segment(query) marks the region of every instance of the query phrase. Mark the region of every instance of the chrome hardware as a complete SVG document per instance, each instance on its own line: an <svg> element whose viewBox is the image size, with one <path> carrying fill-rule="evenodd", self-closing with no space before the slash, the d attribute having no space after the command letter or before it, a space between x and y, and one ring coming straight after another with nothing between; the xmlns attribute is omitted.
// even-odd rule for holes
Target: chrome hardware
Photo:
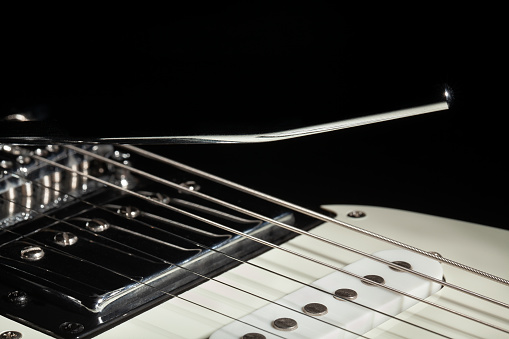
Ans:
<svg viewBox="0 0 509 339"><path fill-rule="evenodd" d="M190 190L197 191L199 191L201 187L194 181L187 181L182 183L179 185ZM183 193L184 192L179 190L179 193Z"/></svg>
<svg viewBox="0 0 509 339"><path fill-rule="evenodd" d="M15 331L8 331L0 333L0 338L3 339L18 339L22 338L22 333Z"/></svg>
<svg viewBox="0 0 509 339"><path fill-rule="evenodd" d="M77 334L83 331L84 330L84 326L82 324L73 322L65 322L61 324L59 328L64 332L72 334Z"/></svg>
<svg viewBox="0 0 509 339"><path fill-rule="evenodd" d="M138 208L131 206L121 206L117 211L117 213L122 215L129 219L133 219L137 217L141 214L141 212Z"/></svg>
<svg viewBox="0 0 509 339"><path fill-rule="evenodd" d="M412 269L412 267L410 263L403 261L393 261L392 263L405 268L408 269ZM391 266L389 266L389 268L395 271L403 271L399 269Z"/></svg>
<svg viewBox="0 0 509 339"><path fill-rule="evenodd" d="M383 277L376 275L365 275L364 278L377 283L381 284L385 284L385 281ZM374 285L368 281L362 280L362 284L363 283L367 285Z"/></svg>
<svg viewBox="0 0 509 339"><path fill-rule="evenodd" d="M348 300L352 300L356 299L358 295L356 291L352 289L344 288L343 288L335 291L334 296L335 299L339 300L343 300L347 299Z"/></svg>
<svg viewBox="0 0 509 339"><path fill-rule="evenodd" d="M85 227L91 231L96 233L105 231L106 230L110 227L110 224L106 221L102 219L92 219L88 221L87 221L85 225Z"/></svg>
<svg viewBox="0 0 509 339"><path fill-rule="evenodd" d="M41 247L37 246L30 246L23 248L20 253L20 257L24 260L31 261L37 261L43 258L45 254L43 249Z"/></svg>
<svg viewBox="0 0 509 339"><path fill-rule="evenodd" d="M62 246L69 246L73 245L78 241L78 237L75 235L69 232L58 232L54 237L54 242L59 245Z"/></svg>
<svg viewBox="0 0 509 339"><path fill-rule="evenodd" d="M273 321L273 327L279 330L284 331L292 331L298 328L298 324L297 323L294 319L290 318L279 318Z"/></svg>
<svg viewBox="0 0 509 339"><path fill-rule="evenodd" d="M10 292L7 296L7 298L9 301L17 306L23 307L24 306L29 302L29 298L27 294L25 292L21 291L12 291L14 292Z"/></svg>
<svg viewBox="0 0 509 339"><path fill-rule="evenodd" d="M362 211L352 211L348 213L347 216L353 218L361 218L366 216L366 213Z"/></svg>
<svg viewBox="0 0 509 339"><path fill-rule="evenodd" d="M307 303L302 309L304 313L313 316L320 316L324 315L328 313L328 307L320 303Z"/></svg>

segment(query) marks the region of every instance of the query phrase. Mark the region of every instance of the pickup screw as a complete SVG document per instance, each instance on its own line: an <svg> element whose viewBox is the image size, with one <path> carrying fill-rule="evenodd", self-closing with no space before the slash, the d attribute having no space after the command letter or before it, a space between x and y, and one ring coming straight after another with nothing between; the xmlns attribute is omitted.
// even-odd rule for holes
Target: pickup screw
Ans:
<svg viewBox="0 0 509 339"><path fill-rule="evenodd" d="M20 332L14 331L8 331L0 333L0 338L5 339L18 339L22 338L22 334Z"/></svg>
<svg viewBox="0 0 509 339"><path fill-rule="evenodd" d="M110 226L108 222L102 219L92 219L88 221L87 221L85 225L85 227L93 232L102 232L108 229Z"/></svg>
<svg viewBox="0 0 509 339"><path fill-rule="evenodd" d="M58 232L54 237L54 242L59 245L62 246L70 246L74 244L78 241L78 237L75 235L69 232Z"/></svg>
<svg viewBox="0 0 509 339"><path fill-rule="evenodd" d="M24 306L28 303L29 299L28 295L25 292L21 291L12 291L7 295L7 299L12 303L18 306L24 307L22 306Z"/></svg>
<svg viewBox="0 0 509 339"><path fill-rule="evenodd" d="M117 213L123 215L127 218L129 219L133 219L139 216L141 212L140 211L138 208L130 206L121 206L117 211Z"/></svg>
<svg viewBox="0 0 509 339"><path fill-rule="evenodd" d="M66 332L72 334L76 334L81 332L84 330L84 326L82 324L73 322L65 322L61 324L59 328L64 332Z"/></svg>
<svg viewBox="0 0 509 339"><path fill-rule="evenodd" d="M36 246L29 246L24 248L23 248L20 253L21 258L25 260L32 261L37 261L43 258L45 253L44 254L44 250L40 247Z"/></svg>

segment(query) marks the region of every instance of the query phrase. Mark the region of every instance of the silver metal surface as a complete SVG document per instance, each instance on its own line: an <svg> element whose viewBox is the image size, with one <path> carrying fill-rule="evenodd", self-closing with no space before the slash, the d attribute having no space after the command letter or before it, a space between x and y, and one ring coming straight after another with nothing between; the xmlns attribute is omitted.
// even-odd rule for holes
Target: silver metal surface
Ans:
<svg viewBox="0 0 509 339"><path fill-rule="evenodd" d="M186 188L187 190L194 191L198 191L200 190L200 186L194 181L188 181L181 183L180 186ZM179 191L179 193L182 193L182 191ZM184 193L186 192L185 190Z"/></svg>
<svg viewBox="0 0 509 339"><path fill-rule="evenodd" d="M411 250L436 258L437 256L386 237L373 233L322 214L271 196L188 166L179 163L169 159L136 147L128 145L121 146L145 156L174 166L189 172L263 199L305 214L320 220L327 221L340 225L348 227L365 234L370 233L375 237ZM294 231L300 234L305 234L317 239L362 255L391 266L395 265L390 262L355 249L343 245L322 237L297 229L289 225L223 201L196 191L188 190L188 192L203 198L231 208L237 211ZM184 215L236 234L265 245L269 247L278 249L303 258L363 280L363 277L326 263L306 256L302 254L235 230L218 223L166 204L155 202L155 204ZM509 331L502 328L466 314L443 306L436 303L410 294L391 287L374 282L373 284L424 303L496 329L508 333ZM44 158L39 159L63 169L72 171L104 185L113 187L128 194L144 199L148 198L136 192L112 184L106 181L69 168ZM463 292L505 307L509 307L506 303L439 280L412 270L405 270L432 281L436 281L443 285L447 285ZM179 185L146 172L132 168L132 172L140 174L155 181L171 187ZM97 155L71 145L65 145L71 149L75 149L79 152L96 157ZM494 276L494 280L503 279ZM457 265L466 266L457 262ZM108 162L108 158L103 161Z"/></svg>
<svg viewBox="0 0 509 339"><path fill-rule="evenodd" d="M117 213L122 215L126 217L128 219L133 219L139 216L141 213L139 209L135 207L131 206L121 206L117 211Z"/></svg>
<svg viewBox="0 0 509 339"><path fill-rule="evenodd" d="M96 219L91 219L87 221L86 222L85 227L91 231L96 232L102 232L106 230L110 227L109 223L103 219L94 218Z"/></svg>
<svg viewBox="0 0 509 339"><path fill-rule="evenodd" d="M273 321L273 327L279 330L284 331L292 331L298 328L298 324L297 323L294 319L290 318L279 318Z"/></svg>
<svg viewBox="0 0 509 339"><path fill-rule="evenodd" d="M367 285L375 285L371 282L375 282L378 284L385 284L385 281L383 277L376 275L367 275L363 277L367 280L362 280L362 284L363 283Z"/></svg>
<svg viewBox="0 0 509 339"><path fill-rule="evenodd" d="M78 241L78 237L72 233L68 232L58 232L54 237L54 242L59 245L62 246L69 246L73 245Z"/></svg>
<svg viewBox="0 0 509 339"><path fill-rule="evenodd" d="M306 314L313 316L319 316L324 315L328 313L328 307L320 303L307 303L302 309L302 311Z"/></svg>
<svg viewBox="0 0 509 339"><path fill-rule="evenodd" d="M37 246L27 246L20 251L20 256L23 260L32 261L37 261L43 258L45 254L44 250L41 247Z"/></svg>
<svg viewBox="0 0 509 339"><path fill-rule="evenodd" d="M25 292L21 291L12 291L14 292L10 292L7 296L7 299L12 303L19 307L23 307L24 306L29 302L29 298L27 294Z"/></svg>
<svg viewBox="0 0 509 339"><path fill-rule="evenodd" d="M358 295L356 291L352 289L344 288L343 288L336 290L334 293L334 298L338 300L354 300L356 299Z"/></svg>
<svg viewBox="0 0 509 339"><path fill-rule="evenodd" d="M124 143L133 144L150 142L165 143L250 143L271 142L335 131L343 129L366 125L434 112L448 109L448 104L445 97L443 101L432 104L367 116L311 126L289 130L265 133L236 135L237 134L214 135L216 134L204 135L172 136L128 137L114 137L98 138L95 142L104 143Z"/></svg>

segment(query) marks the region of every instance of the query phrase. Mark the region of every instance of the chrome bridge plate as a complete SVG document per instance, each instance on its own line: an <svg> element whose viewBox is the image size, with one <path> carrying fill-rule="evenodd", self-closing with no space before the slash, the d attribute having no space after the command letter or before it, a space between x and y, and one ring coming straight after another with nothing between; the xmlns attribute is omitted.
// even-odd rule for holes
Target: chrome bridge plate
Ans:
<svg viewBox="0 0 509 339"><path fill-rule="evenodd" d="M280 243L292 237L289 232L271 223L253 219L238 212L189 194L184 190L170 188L101 160L104 156L123 164L140 163L153 170L155 165L126 153L120 153L110 146L83 148L98 153L98 158L93 159L62 147L56 152L43 152L34 148L16 148L14 154L10 145L1 145L0 155L3 166L0 182L0 275L0 311L2 315L23 323L58 338L84 338L94 336L117 324L217 275L266 250L263 245L211 225L217 223L270 242ZM166 177L189 188L255 208L268 217L306 229L313 227L316 223L305 217L176 169L170 172L165 168ZM24 156L24 164L17 160L19 156Z"/></svg>

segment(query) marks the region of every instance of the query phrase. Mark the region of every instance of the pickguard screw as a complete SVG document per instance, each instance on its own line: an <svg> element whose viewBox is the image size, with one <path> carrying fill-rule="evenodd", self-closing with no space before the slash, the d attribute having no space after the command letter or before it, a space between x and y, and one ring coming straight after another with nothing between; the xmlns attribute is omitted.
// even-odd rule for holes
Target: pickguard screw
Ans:
<svg viewBox="0 0 509 339"><path fill-rule="evenodd" d="M88 221L87 221L85 225L85 227L93 232L102 232L108 229L110 226L108 222L102 219L92 219Z"/></svg>
<svg viewBox="0 0 509 339"><path fill-rule="evenodd" d="M140 211L138 208L130 206L121 206L117 211L117 213L123 215L127 218L129 219L133 219L139 216L141 212Z"/></svg>
<svg viewBox="0 0 509 339"><path fill-rule="evenodd" d="M366 216L366 213L362 211L352 211L348 213L347 216L353 218L361 218Z"/></svg>
<svg viewBox="0 0 509 339"><path fill-rule="evenodd" d="M28 303L29 299L28 295L25 292L21 291L12 291L7 295L7 299L12 303L18 306L24 307L22 306L24 306Z"/></svg>
<svg viewBox="0 0 509 339"><path fill-rule="evenodd" d="M18 339L22 338L22 333L15 331L8 331L0 333L0 338L5 339Z"/></svg>
<svg viewBox="0 0 509 339"><path fill-rule="evenodd" d="M24 248L23 248L20 253L21 258L25 260L32 261L37 261L43 258L45 253L44 254L44 250L40 247L36 246L29 246Z"/></svg>
<svg viewBox="0 0 509 339"><path fill-rule="evenodd" d="M59 328L63 331L72 334L76 334L81 332L84 330L84 326L82 324L73 322L65 322L61 324Z"/></svg>
<svg viewBox="0 0 509 339"><path fill-rule="evenodd" d="M78 241L78 237L75 235L69 232L58 232L54 237L54 242L59 245L62 246L70 246L74 244Z"/></svg>

